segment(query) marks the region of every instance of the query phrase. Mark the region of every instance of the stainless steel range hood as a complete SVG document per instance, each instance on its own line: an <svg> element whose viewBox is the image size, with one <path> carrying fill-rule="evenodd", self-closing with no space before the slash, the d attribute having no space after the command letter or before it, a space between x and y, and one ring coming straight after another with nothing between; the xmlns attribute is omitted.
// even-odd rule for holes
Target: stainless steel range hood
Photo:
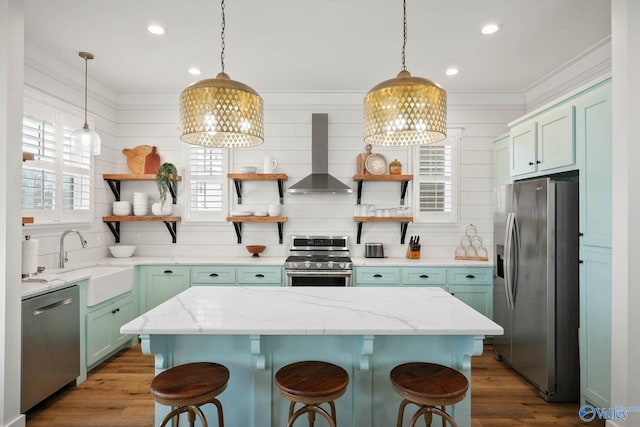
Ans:
<svg viewBox="0 0 640 427"><path fill-rule="evenodd" d="M352 193L352 189L328 173L328 114L324 113L314 113L312 116L312 173L298 182L289 187L287 191L294 194L317 193L326 193L343 194Z"/></svg>

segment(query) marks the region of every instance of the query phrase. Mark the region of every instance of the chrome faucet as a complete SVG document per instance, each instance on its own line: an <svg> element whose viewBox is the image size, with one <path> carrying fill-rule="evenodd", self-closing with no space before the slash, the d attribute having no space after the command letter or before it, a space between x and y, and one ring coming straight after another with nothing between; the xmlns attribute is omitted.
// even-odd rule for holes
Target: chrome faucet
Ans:
<svg viewBox="0 0 640 427"><path fill-rule="evenodd" d="M87 248L87 243L83 235L76 229L69 229L65 230L61 236L60 241L59 267L60 268L64 268L65 264L68 260L67 253L64 249L64 239L66 235L70 233L74 233L78 235L80 239L83 248Z"/></svg>

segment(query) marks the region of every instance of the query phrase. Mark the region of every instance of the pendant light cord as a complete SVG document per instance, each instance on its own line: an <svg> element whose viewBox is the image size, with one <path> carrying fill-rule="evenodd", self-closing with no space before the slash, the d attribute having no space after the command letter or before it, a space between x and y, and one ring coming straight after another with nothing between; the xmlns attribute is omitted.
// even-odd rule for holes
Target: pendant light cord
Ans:
<svg viewBox="0 0 640 427"><path fill-rule="evenodd" d="M88 128L87 111L87 100L88 94L87 96L88 90L87 88L88 84L88 59L89 58L85 57L85 89L84 110L84 129Z"/></svg>
<svg viewBox="0 0 640 427"><path fill-rule="evenodd" d="M402 71L407 71L407 68L405 63L406 55L405 55L407 40L407 19L406 4L406 0L403 0L403 35L402 58Z"/></svg>
<svg viewBox="0 0 640 427"><path fill-rule="evenodd" d="M226 25L225 18L225 1L223 0L221 2L222 19L221 30L221 69L222 73L224 73L225 64L224 63L225 53L224 55L225 47L225 23Z"/></svg>

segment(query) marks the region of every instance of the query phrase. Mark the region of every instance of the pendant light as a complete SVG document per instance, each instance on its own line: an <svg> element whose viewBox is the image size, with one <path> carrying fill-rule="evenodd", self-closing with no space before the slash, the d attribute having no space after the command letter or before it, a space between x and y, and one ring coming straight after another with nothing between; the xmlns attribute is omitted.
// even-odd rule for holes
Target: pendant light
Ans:
<svg viewBox="0 0 640 427"><path fill-rule="evenodd" d="M428 144L443 141L446 137L446 92L438 85L432 81L424 78L412 76L407 70L405 63L405 54L407 39L407 23L406 0L403 0L403 26L404 34L402 52L402 68L396 78L385 81L377 85L369 91L364 100L364 142L368 144L388 146L402 146Z"/></svg>
<svg viewBox="0 0 640 427"><path fill-rule="evenodd" d="M94 155L100 155L101 151L101 139L98 133L89 129L87 118L87 110L88 64L88 60L94 59L94 55L87 52L79 52L78 55L85 60L85 76L84 111L84 124L82 128L74 130L71 135L71 146L75 149L80 149L84 152L89 152Z"/></svg>
<svg viewBox="0 0 640 427"><path fill-rule="evenodd" d="M221 43L221 71L215 78L198 81L187 87L180 96L180 107L182 134L181 139L187 143L203 146L232 148L256 146L262 143L264 139L263 132L264 126L263 101L259 94L249 86L233 80L224 72L225 30L225 1L221 0L222 20Z"/></svg>

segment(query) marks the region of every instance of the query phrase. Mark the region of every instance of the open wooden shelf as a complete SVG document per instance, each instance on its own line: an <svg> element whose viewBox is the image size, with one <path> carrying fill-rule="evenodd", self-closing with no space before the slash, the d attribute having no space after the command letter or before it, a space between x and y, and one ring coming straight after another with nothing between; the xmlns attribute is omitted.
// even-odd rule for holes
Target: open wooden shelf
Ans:
<svg viewBox="0 0 640 427"><path fill-rule="evenodd" d="M237 199L237 203L242 205L242 181L277 181L279 196L279 200L280 204L283 204L283 196L284 192L283 187L283 182L289 179L286 174L259 174L255 173L251 174L246 174L228 173L227 178L233 180L236 191Z"/></svg>
<svg viewBox="0 0 640 427"><path fill-rule="evenodd" d="M361 204L362 189L364 181L375 181L380 182L385 181L400 182L401 186L400 193L401 191L400 201L400 205L404 205L405 197L409 181L413 180L413 175L389 174L380 175L368 174L357 174L353 176L353 180L358 183L357 194L357 204Z"/></svg>
<svg viewBox="0 0 640 427"><path fill-rule="evenodd" d="M172 242L176 244L177 226L177 222L182 220L180 216L103 216L102 220L108 227L114 236L116 243L120 243L120 222L163 222L167 228L172 237Z"/></svg>
<svg viewBox="0 0 640 427"><path fill-rule="evenodd" d="M121 193L121 181L156 181L156 174L103 174L103 179L106 181L113 193L116 201L120 201ZM176 204L177 194L176 189L170 182L169 189L172 199L172 203ZM181 181L183 177L178 176L176 181Z"/></svg>
<svg viewBox="0 0 640 427"><path fill-rule="evenodd" d="M413 217L404 217L398 216L382 217L360 216L356 216L352 218L357 224L357 244L360 244L361 240L361 236L363 223L367 222L376 223L386 223L395 222L400 223L401 233L401 244L404 244L408 225L409 222L413 222Z"/></svg>
<svg viewBox="0 0 640 427"><path fill-rule="evenodd" d="M22 217L22 225L29 224L33 224L34 222L34 217Z"/></svg>
<svg viewBox="0 0 640 427"><path fill-rule="evenodd" d="M237 243L242 243L242 223L277 223L279 239L279 243L282 244L283 242L283 228L284 222L286 222L288 218L284 216L263 216L265 217L257 216L231 216L227 218L227 222L231 222L233 223L237 238Z"/></svg>

